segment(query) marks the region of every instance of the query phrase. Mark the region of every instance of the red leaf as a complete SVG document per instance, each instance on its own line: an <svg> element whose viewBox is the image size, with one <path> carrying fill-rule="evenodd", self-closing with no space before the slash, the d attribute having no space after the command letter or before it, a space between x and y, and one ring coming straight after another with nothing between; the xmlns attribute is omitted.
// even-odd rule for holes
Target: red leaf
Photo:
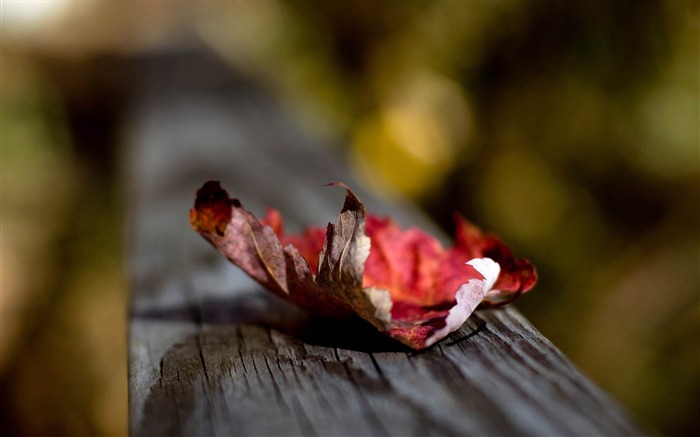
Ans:
<svg viewBox="0 0 700 437"><path fill-rule="evenodd" d="M486 296L508 299L530 289L536 281L535 269L525 260L515 260L507 247L494 237L484 235L464 219L458 218L457 241L454 247L447 250L433 237L416 228L403 231L390 219L365 216L364 206L351 190L341 184L346 190L345 202L337 221L326 228L312 227L300 235L285 236L282 216L272 208L260 222L237 201L229 198L218 182L207 182L198 192L190 217L193 228L233 262L266 288L306 310L323 316L347 318L356 314L392 337L416 349L427 347L459 328ZM494 284L501 288L492 291Z"/></svg>

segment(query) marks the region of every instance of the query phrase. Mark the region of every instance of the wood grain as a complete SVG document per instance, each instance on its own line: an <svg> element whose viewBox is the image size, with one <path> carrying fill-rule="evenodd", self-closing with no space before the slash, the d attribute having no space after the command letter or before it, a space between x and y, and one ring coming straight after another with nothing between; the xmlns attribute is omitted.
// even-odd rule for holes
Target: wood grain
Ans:
<svg viewBox="0 0 700 437"><path fill-rule="evenodd" d="M196 51L175 52L146 55L133 63L136 83L125 121L125 178L128 203L128 258L131 281L129 364L130 429L133 436L226 435L637 435L642 433L620 406L589 381L545 338L513 308L477 311L459 331L425 352L416 353L386 338L366 323L314 319L259 288L190 229L187 215L197 188L207 179L218 179L251 210L260 214L266 204L280 208L294 230L309 224L324 225L336 217L344 199L342 191L320 185L341 179L353 187L371 212L396 216L403 223L435 229L422 215L408 205L379 200L361 189L332 147L319 145L297 128L288 113L251 82L235 74L216 58Z"/></svg>

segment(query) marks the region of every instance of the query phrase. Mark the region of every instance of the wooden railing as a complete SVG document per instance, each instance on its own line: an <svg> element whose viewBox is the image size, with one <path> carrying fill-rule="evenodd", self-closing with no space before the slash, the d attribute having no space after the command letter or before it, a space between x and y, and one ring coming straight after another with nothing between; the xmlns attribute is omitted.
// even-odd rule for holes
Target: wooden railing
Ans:
<svg viewBox="0 0 700 437"><path fill-rule="evenodd" d="M189 228L188 217L196 189L206 180L217 179L250 210L260 213L267 204L281 209L292 229L335 220L342 203L341 191L321 187L325 182L341 180L352 186L371 212L396 216L405 225L413 224L439 232L411 206L384 203L361 189L332 147L323 147L305 135L274 100L253 83L239 76L213 56L197 51L163 52L142 57L133 63L136 86L132 87L124 120L125 166L128 206L128 261L131 278L129 361L130 428L132 436L175 435L635 435L642 433L617 403L584 377L562 353L513 308L477 311L460 330L433 348L417 353L406 350L364 324L314 319L263 291Z"/></svg>

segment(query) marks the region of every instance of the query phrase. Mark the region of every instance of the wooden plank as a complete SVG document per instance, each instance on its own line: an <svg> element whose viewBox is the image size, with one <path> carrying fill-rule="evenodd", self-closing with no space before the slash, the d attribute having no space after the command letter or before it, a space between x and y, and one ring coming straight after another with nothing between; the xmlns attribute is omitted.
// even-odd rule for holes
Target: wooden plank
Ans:
<svg viewBox="0 0 700 437"><path fill-rule="evenodd" d="M218 179L252 211L261 212L265 204L279 206L293 229L334 220L342 204L343 192L320 186L327 181L342 180L354 187L371 212L393 215L405 223L432 229L432 225L410 206L383 202L363 191L331 148L320 146L295 127L287 113L255 85L236 75L211 55L185 51L146 56L135 62L135 77L139 79L128 108L124 131L131 291L129 362L130 430L133 436L172 435L470 435L474 434L637 435L641 432L621 407L587 379L564 356L514 309L478 311L459 331L426 352L416 353L401 348L365 324L314 319L263 291L190 229L187 216L196 189L207 179Z"/></svg>

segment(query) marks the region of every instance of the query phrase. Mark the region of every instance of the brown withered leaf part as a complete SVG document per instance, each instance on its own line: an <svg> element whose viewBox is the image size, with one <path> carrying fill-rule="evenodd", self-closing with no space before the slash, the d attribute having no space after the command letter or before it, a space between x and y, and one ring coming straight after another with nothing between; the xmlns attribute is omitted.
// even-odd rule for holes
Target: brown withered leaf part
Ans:
<svg viewBox="0 0 700 437"><path fill-rule="evenodd" d="M388 291L372 288L363 288L362 283L364 264L369 254L370 240L365 233L365 207L353 192L342 183L329 184L346 189L345 203L336 222L328 225L322 251L319 256L318 272L315 277L309 263L291 243L283 247L275 230L281 234L283 224L276 211L269 211L263 224L247 211L237 199L231 199L218 181L209 181L198 191L194 209L190 211L191 226L232 262L267 289L311 313L327 317L342 318L361 317L383 331L387 331L391 315L392 300Z"/></svg>
<svg viewBox="0 0 700 437"><path fill-rule="evenodd" d="M191 226L232 262L267 289L309 312L327 317L348 318L353 316L354 312L340 297L323 292L314 279L308 263L291 244L284 248L271 226L263 226L251 213L244 209L240 201L230 198L218 181L209 181L198 191L194 209L190 211Z"/></svg>
<svg viewBox="0 0 700 437"><path fill-rule="evenodd" d="M392 304L389 292L385 290L367 289L363 288L363 275L365 263L369 255L371 242L369 237L365 233L365 209L363 204L349 188L341 183L331 183L330 186L337 186L345 188L346 196L344 204L336 223L328 225L325 242L319 257L319 266L315 281L327 292L341 297L361 317L374 325L381 330L386 329L386 325L391 319L390 312Z"/></svg>

